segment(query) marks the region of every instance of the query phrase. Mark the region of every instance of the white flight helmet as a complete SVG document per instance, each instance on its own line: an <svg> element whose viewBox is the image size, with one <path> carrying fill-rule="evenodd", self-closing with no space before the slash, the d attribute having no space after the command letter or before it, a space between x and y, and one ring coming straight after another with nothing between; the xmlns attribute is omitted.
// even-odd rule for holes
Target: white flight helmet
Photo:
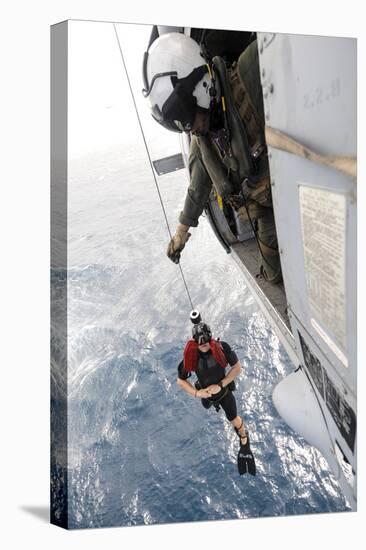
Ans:
<svg viewBox="0 0 366 550"><path fill-rule="evenodd" d="M211 89L213 85L206 63L199 46L193 39L182 33L165 33L153 42L148 52L145 53L143 64L144 96L149 99L153 118L167 129L178 132L190 132L194 122L197 107L208 111L212 100Z"/></svg>

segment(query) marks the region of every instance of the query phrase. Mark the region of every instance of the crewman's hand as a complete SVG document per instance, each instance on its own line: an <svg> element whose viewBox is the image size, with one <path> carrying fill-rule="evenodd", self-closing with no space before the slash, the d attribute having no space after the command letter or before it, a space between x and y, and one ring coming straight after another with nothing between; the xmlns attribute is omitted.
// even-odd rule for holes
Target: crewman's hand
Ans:
<svg viewBox="0 0 366 550"><path fill-rule="evenodd" d="M205 388L207 392L211 395L213 395L217 394L221 391L221 387L217 384L212 384L214 385L211 385L206 388Z"/></svg>
<svg viewBox="0 0 366 550"><path fill-rule="evenodd" d="M168 246L167 251L167 255L174 263L178 264L180 259L180 255L191 235L188 231L183 230L178 227Z"/></svg>

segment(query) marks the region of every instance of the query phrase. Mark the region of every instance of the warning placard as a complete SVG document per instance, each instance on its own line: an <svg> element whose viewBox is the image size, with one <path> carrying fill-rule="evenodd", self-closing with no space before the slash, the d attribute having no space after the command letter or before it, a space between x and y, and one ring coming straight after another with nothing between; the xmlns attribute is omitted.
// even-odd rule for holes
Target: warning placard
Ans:
<svg viewBox="0 0 366 550"><path fill-rule="evenodd" d="M322 326L330 332L329 336L335 338L338 344L345 350L346 342L345 275L345 241L346 219L346 200L344 195L331 191L300 185L299 192L306 279L310 309L313 316L321 322Z"/></svg>

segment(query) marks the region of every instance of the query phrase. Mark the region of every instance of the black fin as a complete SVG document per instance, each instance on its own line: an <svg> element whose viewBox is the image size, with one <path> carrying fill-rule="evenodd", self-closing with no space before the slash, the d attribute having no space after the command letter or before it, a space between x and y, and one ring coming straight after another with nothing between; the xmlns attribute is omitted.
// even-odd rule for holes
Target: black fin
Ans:
<svg viewBox="0 0 366 550"><path fill-rule="evenodd" d="M247 441L245 445L241 445L238 454L238 466L239 474L242 475L248 473L254 476L256 475L256 466L254 457L250 447L249 436L247 431Z"/></svg>
<svg viewBox="0 0 366 550"><path fill-rule="evenodd" d="M248 470L247 469L247 463L246 454L243 453L242 448L241 446L238 453L238 462L237 460L239 475L241 475L246 474Z"/></svg>
<svg viewBox="0 0 366 550"><path fill-rule="evenodd" d="M250 452L250 456L247 460L247 469L249 474L255 476L256 474L256 465L254 457L251 451Z"/></svg>

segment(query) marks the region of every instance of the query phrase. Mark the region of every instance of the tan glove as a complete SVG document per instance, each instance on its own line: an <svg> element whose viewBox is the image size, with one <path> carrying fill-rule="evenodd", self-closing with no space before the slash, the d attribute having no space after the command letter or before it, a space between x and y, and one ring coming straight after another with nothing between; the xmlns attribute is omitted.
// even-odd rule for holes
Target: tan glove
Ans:
<svg viewBox="0 0 366 550"><path fill-rule="evenodd" d="M187 231L177 228L176 232L169 243L167 250L167 255L174 263L178 264L180 260L180 256L181 252L184 248L186 243L192 235Z"/></svg>

